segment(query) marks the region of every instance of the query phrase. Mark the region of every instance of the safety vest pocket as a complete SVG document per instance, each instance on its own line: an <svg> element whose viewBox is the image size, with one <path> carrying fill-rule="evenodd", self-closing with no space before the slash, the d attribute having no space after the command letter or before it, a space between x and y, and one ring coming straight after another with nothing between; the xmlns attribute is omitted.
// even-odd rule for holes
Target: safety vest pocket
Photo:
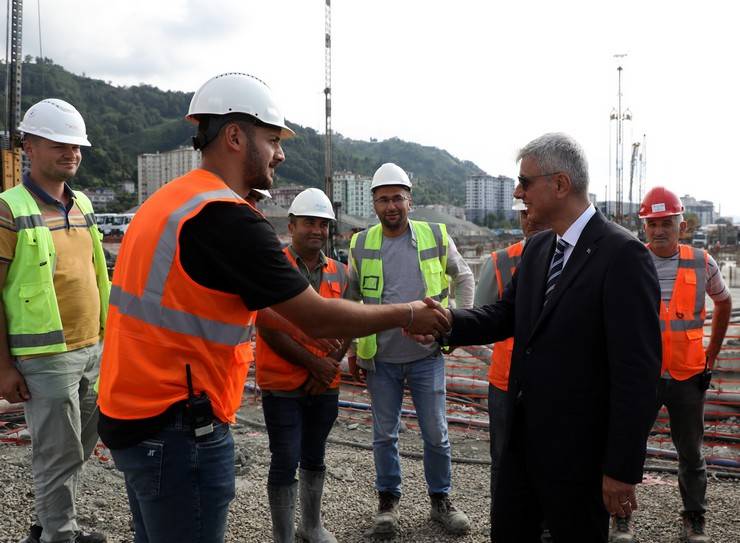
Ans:
<svg viewBox="0 0 740 543"><path fill-rule="evenodd" d="M686 331L686 334L687 338L690 342L693 341L701 341L703 338L703 329L699 328L695 328L697 329L690 329Z"/></svg>
<svg viewBox="0 0 740 543"><path fill-rule="evenodd" d="M53 312L51 301L51 287L46 283L29 283L20 285L19 292L21 311L21 322L22 326L33 329L34 331L50 329L53 325Z"/></svg>
<svg viewBox="0 0 740 543"><path fill-rule="evenodd" d="M427 284L427 293L431 295L436 295L440 293L441 294L444 276L444 271L440 262L437 258L421 261L422 274Z"/></svg>

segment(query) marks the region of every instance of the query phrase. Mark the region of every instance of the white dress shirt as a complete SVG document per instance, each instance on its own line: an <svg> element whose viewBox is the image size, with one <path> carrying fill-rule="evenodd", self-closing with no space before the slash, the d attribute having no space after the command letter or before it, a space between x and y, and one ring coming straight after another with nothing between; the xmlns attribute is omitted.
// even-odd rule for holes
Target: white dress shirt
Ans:
<svg viewBox="0 0 740 543"><path fill-rule="evenodd" d="M586 225L596 212L596 210L593 204L589 204L585 211L574 221L562 236L557 235L557 242L562 238L567 244L567 245L564 251L563 270L564 269L572 252L580 237Z"/></svg>

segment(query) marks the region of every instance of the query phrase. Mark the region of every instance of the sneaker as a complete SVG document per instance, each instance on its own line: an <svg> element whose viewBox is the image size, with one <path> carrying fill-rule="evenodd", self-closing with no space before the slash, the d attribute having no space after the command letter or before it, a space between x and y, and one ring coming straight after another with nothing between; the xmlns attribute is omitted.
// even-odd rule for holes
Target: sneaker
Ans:
<svg viewBox="0 0 740 543"><path fill-rule="evenodd" d="M379 492L379 501L378 512L374 519L372 534L377 536L392 537L398 534L400 518L399 507L400 497L390 492Z"/></svg>
<svg viewBox="0 0 740 543"><path fill-rule="evenodd" d="M697 512L685 512L682 514L683 524L683 536L687 543L711 543L711 539L705 533L705 518L703 513Z"/></svg>
<svg viewBox="0 0 740 543"><path fill-rule="evenodd" d="M107 539L104 534L95 532L89 533L80 530L75 532L73 543L107 543ZM29 535L19 543L40 543L42 531L42 527L34 523L30 528Z"/></svg>
<svg viewBox="0 0 740 543"><path fill-rule="evenodd" d="M609 543L634 543L635 539L630 516L624 517L612 516L612 521L610 529L609 538Z"/></svg>
<svg viewBox="0 0 740 543"><path fill-rule="evenodd" d="M450 500L447 494L440 493L430 495L431 501L431 519L442 524L446 531L452 534L459 535L467 533L470 531L471 524L469 519L465 513L456 509Z"/></svg>

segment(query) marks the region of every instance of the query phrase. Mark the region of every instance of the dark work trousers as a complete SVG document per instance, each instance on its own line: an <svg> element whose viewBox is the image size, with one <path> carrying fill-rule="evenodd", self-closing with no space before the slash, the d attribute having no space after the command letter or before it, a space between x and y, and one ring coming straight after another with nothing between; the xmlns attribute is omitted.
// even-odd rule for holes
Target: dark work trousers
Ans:
<svg viewBox="0 0 740 543"><path fill-rule="evenodd" d="M489 422L489 433L491 464L491 505L493 506L495 482L498 478L498 474L503 448L503 439L505 431L508 408L507 397L507 392L489 383L488 394Z"/></svg>
<svg viewBox="0 0 740 543"><path fill-rule="evenodd" d="M704 430L704 403L706 392L700 388L701 374L682 381L662 378L658 385L656 416L661 407L665 405L669 414L671 437L678 454L679 463L678 472L679 486L685 512L697 512L704 513L706 509L706 492L707 484L706 465L702 450Z"/></svg>
<svg viewBox="0 0 740 543"><path fill-rule="evenodd" d="M534 475L533 461L525 444L523 407L515 406L510 414L513 418L511 438L504 446L495 487L496 500L492 503L491 522L491 542L496 543L540 543L543 524L547 526L555 543L607 543L609 516L603 503L601 487L601 474L596 474L591 481L538 480Z"/></svg>
<svg viewBox="0 0 740 543"><path fill-rule="evenodd" d="M269 438L271 460L268 477L268 485L285 486L293 484L299 463L301 468L311 471L325 471L324 461L326 441L338 413L338 394L328 394L287 397L268 393L263 396L263 410Z"/></svg>

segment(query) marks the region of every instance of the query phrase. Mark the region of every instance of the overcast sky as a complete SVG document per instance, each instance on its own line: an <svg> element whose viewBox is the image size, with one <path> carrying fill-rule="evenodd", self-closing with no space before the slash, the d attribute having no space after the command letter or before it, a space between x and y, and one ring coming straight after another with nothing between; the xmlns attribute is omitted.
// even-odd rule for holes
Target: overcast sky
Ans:
<svg viewBox="0 0 740 543"><path fill-rule="evenodd" d="M472 160L490 174L516 175L516 149L546 131L565 131L582 143L590 161L591 191L603 199L609 172L610 111L616 105L617 85L615 53L628 53L624 63L624 103L634 114L624 160L629 161L630 144L647 134L647 186L664 185L680 193L715 201L723 215L740 215L740 167L732 157L737 157L740 95L738 9L733 1L546 1L333 0L333 127L345 136L362 139L396 137L445 149L460 159ZM324 131L324 0L106 0L25 0L24 54L39 55L38 5L40 1L43 53L69 70L122 85L145 83L168 89L192 91L211 76L224 71L247 71L267 81L279 97L288 120Z"/></svg>

